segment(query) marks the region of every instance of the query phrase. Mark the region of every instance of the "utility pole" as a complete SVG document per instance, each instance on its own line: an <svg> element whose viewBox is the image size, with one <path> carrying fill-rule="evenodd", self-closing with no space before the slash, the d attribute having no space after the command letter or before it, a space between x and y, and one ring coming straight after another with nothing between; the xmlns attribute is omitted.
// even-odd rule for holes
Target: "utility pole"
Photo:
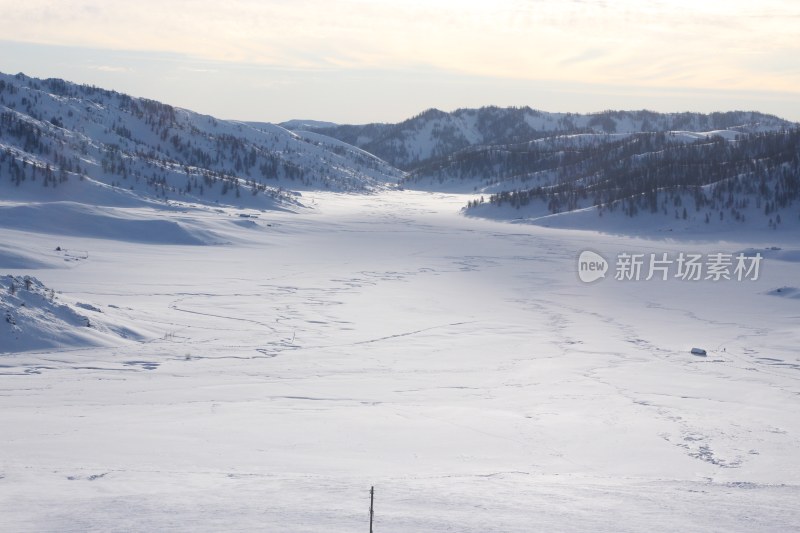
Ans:
<svg viewBox="0 0 800 533"><path fill-rule="evenodd" d="M370 524L369 533L373 533L373 529L374 507L374 486L372 486L370 492Z"/></svg>

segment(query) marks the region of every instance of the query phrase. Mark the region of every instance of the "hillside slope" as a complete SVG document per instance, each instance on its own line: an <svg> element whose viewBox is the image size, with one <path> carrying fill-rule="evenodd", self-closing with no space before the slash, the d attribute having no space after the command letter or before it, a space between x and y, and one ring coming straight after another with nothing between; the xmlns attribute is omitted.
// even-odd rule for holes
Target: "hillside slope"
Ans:
<svg viewBox="0 0 800 533"><path fill-rule="evenodd" d="M791 123L774 116L754 112L696 113L657 113L649 111L610 111L588 114L552 113L535 110L528 107L516 108L483 107L478 109L459 109L450 114L433 108L398 124L382 124L319 126L307 121L289 121L285 126L294 129L309 129L359 147L404 170L415 170L432 161L445 159L462 150L473 147L519 143L559 135L587 133L613 134L647 132L687 131L700 132L719 130L729 130L741 133L767 131L790 127Z"/></svg>
<svg viewBox="0 0 800 533"><path fill-rule="evenodd" d="M82 302L63 302L63 297L34 277L5 275L0 277L0 337L3 341L0 347L0 354L34 350L61 349L82 346L115 346L130 340L143 340L144 333L133 329L116 318L109 317L99 308L91 304Z"/></svg>
<svg viewBox="0 0 800 533"><path fill-rule="evenodd" d="M341 191L366 191L397 181L403 174L370 154L335 141L309 140L276 125L225 121L149 100L56 79L41 80L25 76L0 74L0 190L5 199L32 200L67 200L123 205L145 201L173 199L191 202L265 208L295 204L294 198L283 190L326 189Z"/></svg>
<svg viewBox="0 0 800 533"><path fill-rule="evenodd" d="M667 231L677 228L708 231L723 228L727 230L797 228L800 212L800 128L783 131L730 135L716 134L691 141L663 133L635 134L602 143L572 144L570 150L558 145L520 146L488 156L462 159L458 164L476 171L489 160L495 177L495 193L471 202L465 211L472 215L504 219L528 219L539 223L564 227L613 228L618 231L633 231L654 224ZM507 181L496 176L515 176Z"/></svg>

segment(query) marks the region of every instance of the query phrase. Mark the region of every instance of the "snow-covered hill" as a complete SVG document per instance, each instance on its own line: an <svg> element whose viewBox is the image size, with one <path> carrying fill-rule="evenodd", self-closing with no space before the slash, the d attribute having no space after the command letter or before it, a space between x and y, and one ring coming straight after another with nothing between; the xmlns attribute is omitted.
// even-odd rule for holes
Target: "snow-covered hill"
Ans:
<svg viewBox="0 0 800 533"><path fill-rule="evenodd" d="M296 198L284 190L328 189L338 191L365 191L397 181L403 174L370 154L335 141L309 140L276 125L261 123L256 125L218 119L149 100L56 79L41 80L25 76L0 74L0 193L4 199L31 200L70 200L113 205L127 205L166 199L259 208L270 208L296 204Z"/></svg>
<svg viewBox="0 0 800 533"><path fill-rule="evenodd" d="M279 126L283 127L290 130L301 130L325 128L329 128L338 126L338 124L331 122L315 120L294 119L292 120L280 123ZM250 124L257 127L264 123L258 122L247 122Z"/></svg>
<svg viewBox="0 0 800 533"><path fill-rule="evenodd" d="M666 231L674 229L709 232L722 230L777 229L793 230L797 227L800 197L800 128L783 131L731 135L721 132L706 136L655 134L630 134L596 143L546 144L532 143L491 153L464 154L438 170L440 178L458 172L491 175L483 191L495 191L469 203L467 212L472 215L503 219L523 219L543 224L577 228L609 229L629 233L656 226Z"/></svg>
<svg viewBox="0 0 800 533"><path fill-rule="evenodd" d="M17 352L46 349L95 346L116 346L128 339L143 340L143 336L132 328L105 316L102 309L85 302L64 303L55 290L46 286L35 277L7 275L0 277L0 353Z"/></svg>
<svg viewBox="0 0 800 533"><path fill-rule="evenodd" d="M700 132L727 130L741 133L771 131L793 126L792 124L775 116L755 112L695 113L659 113L648 111L608 111L588 114L552 113L534 110L528 107L515 108L483 107L478 109L461 109L448 113L435 109L431 109L398 124L383 124L318 126L301 121L287 123L287 127L295 129L310 129L360 147L400 168L408 170L416 169L428 162L449 157L459 151L471 147L525 142L556 135L571 135L583 133L607 134L681 131Z"/></svg>

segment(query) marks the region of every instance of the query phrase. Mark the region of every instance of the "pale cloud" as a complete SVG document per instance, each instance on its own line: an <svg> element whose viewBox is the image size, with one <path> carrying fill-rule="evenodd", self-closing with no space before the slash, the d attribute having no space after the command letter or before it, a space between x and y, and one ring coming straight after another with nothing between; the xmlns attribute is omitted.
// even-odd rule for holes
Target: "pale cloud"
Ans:
<svg viewBox="0 0 800 533"><path fill-rule="evenodd" d="M292 69L371 69L431 68L474 75L519 79L601 83L647 87L685 87L798 92L800 85L798 22L800 18L800 4L792 1L764 0L758 3L733 0L723 2L688 0L653 1L471 0L291 0L230 0L225 2L201 0L86 1L0 0L0 8L4 14L3 39L61 45L182 54L202 60L263 65Z"/></svg>
<svg viewBox="0 0 800 533"><path fill-rule="evenodd" d="M133 70L127 67L107 65L90 65L86 67L91 70L95 70L97 71L113 73L130 72Z"/></svg>
<svg viewBox="0 0 800 533"><path fill-rule="evenodd" d="M219 72L218 69L207 68L191 67L182 66L178 69L188 72L199 74L211 74Z"/></svg>

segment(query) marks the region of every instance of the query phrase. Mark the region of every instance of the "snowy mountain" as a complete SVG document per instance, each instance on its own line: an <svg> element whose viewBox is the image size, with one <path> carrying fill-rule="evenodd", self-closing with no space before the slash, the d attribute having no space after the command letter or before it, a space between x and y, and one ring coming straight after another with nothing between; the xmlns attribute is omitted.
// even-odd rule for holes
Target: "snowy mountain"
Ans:
<svg viewBox="0 0 800 533"><path fill-rule="evenodd" d="M795 204L800 197L800 131L797 124L757 112L683 113L664 114L647 111L609 111L594 114L546 113L527 108L483 107L446 113L432 109L399 124L371 124L360 126L311 127L314 132L354 144L409 171L402 184L409 189L485 194L467 206L467 214L502 219L541 219L542 223L576 227L611 224L616 211L623 215L611 225L621 230L642 225L625 220L646 212L659 218L657 226L669 229L676 225L711 230L723 222L726 229L741 227L748 219L757 227L773 228L799 218ZM570 213L581 213L579 217L561 216ZM597 220L604 212L612 216Z"/></svg>
<svg viewBox="0 0 800 533"><path fill-rule="evenodd" d="M793 228L798 220L797 204L800 199L800 127L783 131L742 134L719 132L692 140L693 136L658 133L624 135L605 139L601 142L577 142L569 137L563 141L510 146L502 151L478 151L448 161L446 172L477 175L483 172L493 177L494 194L469 203L467 213L494 218L535 219L542 223L571 227L580 218L580 227L607 226L611 221L603 214L621 213L622 219L614 223L618 230L627 226L634 229L643 223L629 220L641 214L649 215L665 228L693 226L742 228L747 221L751 226L775 229L787 223ZM578 217L552 216L579 213Z"/></svg>
<svg viewBox="0 0 800 533"><path fill-rule="evenodd" d="M432 161L444 159L461 150L472 147L518 143L559 135L586 133L618 134L623 133L680 131L703 132L718 130L745 132L771 131L791 127L791 123L774 116L754 112L698 113L657 113L649 111L610 111L589 114L551 113L535 110L528 107L516 108L483 107L478 109L461 109L448 113L435 109L430 109L412 118L397 124L383 124L319 126L302 121L286 123L290 129L309 129L328 136L334 137L361 148L404 170L415 170Z"/></svg>
<svg viewBox="0 0 800 533"><path fill-rule="evenodd" d="M296 119L281 123L278 125L290 130L302 130L326 128L330 128L338 126L338 124L332 122L313 120ZM247 123L257 127L265 123L255 122L249 122Z"/></svg>
<svg viewBox="0 0 800 533"><path fill-rule="evenodd" d="M56 79L40 80L21 75L0 75L0 189L4 198L72 200L114 204L169 199L191 202L266 208L297 203L285 190L324 189L339 191L366 191L398 180L403 174L371 155L336 141L310 140L276 125L225 121L149 100Z"/></svg>

